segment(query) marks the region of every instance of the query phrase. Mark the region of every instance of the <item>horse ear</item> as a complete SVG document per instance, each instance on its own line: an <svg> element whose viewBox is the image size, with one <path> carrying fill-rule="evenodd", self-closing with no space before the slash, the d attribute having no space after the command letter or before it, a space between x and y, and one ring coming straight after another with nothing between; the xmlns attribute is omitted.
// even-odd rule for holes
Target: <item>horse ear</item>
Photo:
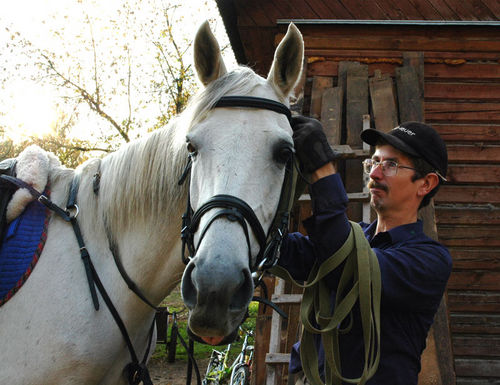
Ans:
<svg viewBox="0 0 500 385"><path fill-rule="evenodd" d="M205 86L222 76L227 72L221 53L219 45L209 26L208 21L205 21L198 30L194 42L194 60L195 66L199 79Z"/></svg>
<svg viewBox="0 0 500 385"><path fill-rule="evenodd" d="M294 87L301 73L304 53L304 45L301 33L293 23L290 23L287 32L285 36L276 49L273 62L267 79L277 90L281 91L284 96L288 96L291 91Z"/></svg>

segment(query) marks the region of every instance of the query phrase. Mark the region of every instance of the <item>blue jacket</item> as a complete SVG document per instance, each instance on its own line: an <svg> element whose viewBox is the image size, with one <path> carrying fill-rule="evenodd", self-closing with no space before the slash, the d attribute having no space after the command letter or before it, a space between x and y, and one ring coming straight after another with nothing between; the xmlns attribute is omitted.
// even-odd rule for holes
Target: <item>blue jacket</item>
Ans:
<svg viewBox="0 0 500 385"><path fill-rule="evenodd" d="M400 226L373 236L377 225L376 221L370 224L360 223L371 246L378 258L382 279L381 322L381 357L377 374L366 384L373 385L416 385L420 368L420 356L425 347L427 334L440 303L451 271L452 262L450 254L444 246L423 234L423 226L420 221ZM304 236L299 233L289 234L282 247L279 264L288 270L296 280L305 280L315 260L321 263L333 254L346 240L350 230L350 225L345 213L348 200L340 177L336 174L319 180L310 187L313 211L313 216L303 221L309 236ZM364 364L363 341L359 311L355 311L353 330L340 338L340 350L343 376L351 378L359 377ZM298 344L292 352L290 371L295 372L301 369ZM340 277L341 267L327 276L329 286L334 294Z"/></svg>

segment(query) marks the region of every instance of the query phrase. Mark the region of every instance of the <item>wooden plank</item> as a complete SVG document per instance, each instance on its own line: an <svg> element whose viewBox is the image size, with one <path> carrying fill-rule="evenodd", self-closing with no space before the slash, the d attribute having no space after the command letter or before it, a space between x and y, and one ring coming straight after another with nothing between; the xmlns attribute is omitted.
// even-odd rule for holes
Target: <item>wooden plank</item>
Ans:
<svg viewBox="0 0 500 385"><path fill-rule="evenodd" d="M330 36L326 35L326 29L323 36L312 36L308 34L304 34L304 41L305 45L309 50L316 49L348 50L363 49L393 50L402 52L413 51L421 51L430 52L435 51L458 52L500 52L500 38L481 37L473 39L461 36L437 39L428 33L424 36L407 36L402 37L404 28L394 28L400 32L399 38L382 38L375 33L371 35L366 34L362 37L358 37L350 35ZM442 28L439 30L442 35Z"/></svg>
<svg viewBox="0 0 500 385"><path fill-rule="evenodd" d="M363 64L352 65L347 69L346 84L346 144L353 146L362 146L360 135L363 129L363 116L369 113L368 71L368 66ZM345 175L344 182L347 193L357 193L363 190L364 184L361 163L361 159L345 160ZM361 221L363 216L362 211L362 204L357 202L351 201L348 205L347 214L350 219L356 221Z"/></svg>
<svg viewBox="0 0 500 385"><path fill-rule="evenodd" d="M398 99L400 122L415 121L424 121L424 109L423 96L420 90L418 76L415 70L411 67L401 67L396 69L396 84Z"/></svg>
<svg viewBox="0 0 500 385"><path fill-rule="evenodd" d="M452 247L456 246L461 247L500 247L500 226L486 224L482 226L452 225L439 225L439 240L448 247Z"/></svg>
<svg viewBox="0 0 500 385"><path fill-rule="evenodd" d="M500 204L500 186L489 186L485 187L471 186L453 186L443 185L434 198L436 203L483 203Z"/></svg>
<svg viewBox="0 0 500 385"><path fill-rule="evenodd" d="M497 80L500 79L500 64L482 63L466 63L459 65L452 66L450 65L438 63L425 63L425 80L432 80L441 81L445 80L449 81L456 80L464 80L475 79L481 81Z"/></svg>
<svg viewBox="0 0 500 385"><path fill-rule="evenodd" d="M496 184L500 183L500 167L497 165L491 165L487 164L481 165L465 165L461 164L459 165L450 165L446 177L449 183L460 184L460 183L475 184Z"/></svg>
<svg viewBox="0 0 500 385"><path fill-rule="evenodd" d="M472 63L464 61L458 65L453 65L442 63L443 59L441 56L441 63L434 58L424 58L425 72L424 76L426 81L444 82L469 80L474 79L477 81L498 81L500 78L500 65L487 63ZM369 65L369 76L373 76L375 71L379 70L383 73L393 74L396 67L401 65L403 61L400 53L379 52L370 50L364 53L359 52L359 57L354 59ZM307 75L310 77L315 76L338 76L339 58L337 61L334 57L322 56L309 58L309 63Z"/></svg>
<svg viewBox="0 0 500 385"><path fill-rule="evenodd" d="M477 336L457 335L452 338L453 348L454 354L457 356L472 356L495 357L500 357L500 336L488 335L490 336Z"/></svg>
<svg viewBox="0 0 500 385"><path fill-rule="evenodd" d="M425 95L426 101L460 100L464 100L469 102L474 101L481 102L479 101L500 102L500 84L490 83L463 83L455 82L451 83L439 82L427 82L425 85Z"/></svg>
<svg viewBox="0 0 500 385"><path fill-rule="evenodd" d="M402 53L413 47L405 46L400 50L396 49L390 50L378 49L378 46L368 46L363 48L353 49L331 49L319 48L311 49L306 46L305 53L306 57L325 57L331 60L342 61L358 61L366 64L375 63L392 63L401 65L403 61L401 57ZM458 66L466 64L468 62L476 62L478 61L491 62L498 60L498 53L494 52L476 51L447 51L445 50L433 51L421 50L425 52L426 59L426 64L443 64L453 66ZM330 39L335 40L334 35Z"/></svg>
<svg viewBox="0 0 500 385"><path fill-rule="evenodd" d="M500 272L496 271L453 271L448 282L448 289L453 290L470 290L493 291L500 291Z"/></svg>
<svg viewBox="0 0 500 385"><path fill-rule="evenodd" d="M271 322L273 311L269 306L266 307L266 311L264 313L264 306L260 303L257 316L255 334L253 371L255 380L255 384L264 384L266 380L266 372L265 357L269 349L269 342L271 330ZM274 277L264 277L264 281L268 288L274 288Z"/></svg>
<svg viewBox="0 0 500 385"><path fill-rule="evenodd" d="M474 143L476 144L454 145L447 145L448 159L450 163L457 163L461 162L466 163L495 163L500 161L500 146L480 143Z"/></svg>
<svg viewBox="0 0 500 385"><path fill-rule="evenodd" d="M411 52L403 52L403 66L410 67L414 69L417 75L420 93L423 98L424 92L424 56L423 52L415 52L409 51Z"/></svg>
<svg viewBox="0 0 500 385"><path fill-rule="evenodd" d="M436 220L439 225L478 225L487 223L491 225L500 225L500 208L490 204L476 205L471 205L467 204L461 205L455 204L457 205L444 206L440 205L436 206Z"/></svg>
<svg viewBox="0 0 500 385"><path fill-rule="evenodd" d="M290 359L290 353L268 353L266 356L266 361L265 359L266 364L272 365L279 364L288 364L288 363Z"/></svg>
<svg viewBox="0 0 500 385"><path fill-rule="evenodd" d="M351 67L347 71L346 105L346 130L347 128L346 144L351 145L361 145L362 142L359 136L362 131L363 125L362 117L369 113L368 102L369 104L368 79L368 65L360 65Z"/></svg>
<svg viewBox="0 0 500 385"><path fill-rule="evenodd" d="M498 373L500 373L500 360L488 359L477 359L460 358L455 359L455 363L457 378L458 376L475 377L498 377Z"/></svg>
<svg viewBox="0 0 500 385"><path fill-rule="evenodd" d="M466 377L457 377L457 382L453 385L500 385L500 379L498 378L488 378Z"/></svg>
<svg viewBox="0 0 500 385"><path fill-rule="evenodd" d="M272 302L276 303L277 304L300 304L302 300L302 294L274 294L272 297Z"/></svg>
<svg viewBox="0 0 500 385"><path fill-rule="evenodd" d="M332 87L325 90L322 97L321 116L321 121L327 138L330 145L341 144L343 101L343 93L341 87Z"/></svg>
<svg viewBox="0 0 500 385"><path fill-rule="evenodd" d="M373 111L373 115L375 123L375 128L384 132L387 132L398 125L398 116L393 88L394 88L391 76L387 74L382 75L381 71L375 71L374 76L369 79L369 86L371 102Z"/></svg>
<svg viewBox="0 0 500 385"><path fill-rule="evenodd" d="M461 270L471 270L475 269L480 270L500 270L500 253L498 249L486 248L472 248L467 246L461 248L453 247L449 249L452 256L454 269Z"/></svg>
<svg viewBox="0 0 500 385"><path fill-rule="evenodd" d="M486 313L500 313L500 292L490 291L481 291L451 290L449 289L447 294L448 296L448 304L450 312L463 312Z"/></svg>
<svg viewBox="0 0 500 385"><path fill-rule="evenodd" d="M454 123L471 123L475 124L479 123L492 124L500 124L500 103L487 102L479 103L472 103L455 101L437 102L432 102L430 101L425 104L425 118L430 124L439 122Z"/></svg>
<svg viewBox="0 0 500 385"><path fill-rule="evenodd" d="M468 142L470 141L475 142L489 142L493 141L497 142L500 135L500 125L488 124L433 124L433 126L438 132L445 142L449 143L453 141Z"/></svg>
<svg viewBox="0 0 500 385"><path fill-rule="evenodd" d="M485 335L492 334L496 334L500 335L500 314L480 314L458 313L452 313L450 316L450 327L453 332L459 334L481 334Z"/></svg>
<svg viewBox="0 0 500 385"><path fill-rule="evenodd" d="M317 119L320 119L321 113L322 99L323 93L327 88L331 88L333 85L333 77L323 77L315 76L313 78L313 82L311 96L311 101L309 115L310 116Z"/></svg>

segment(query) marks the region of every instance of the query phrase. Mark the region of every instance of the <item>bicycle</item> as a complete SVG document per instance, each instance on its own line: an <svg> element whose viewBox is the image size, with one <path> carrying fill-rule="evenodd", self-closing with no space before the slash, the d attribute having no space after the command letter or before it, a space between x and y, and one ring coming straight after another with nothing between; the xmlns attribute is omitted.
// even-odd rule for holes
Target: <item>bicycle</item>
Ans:
<svg viewBox="0 0 500 385"><path fill-rule="evenodd" d="M224 350L220 351L213 349L211 355L205 376L202 382L202 385L222 385L229 375L229 385L249 385L250 379L250 373L253 357L253 353L254 347L248 343L249 337L253 337L253 332L245 330L240 327L240 334L244 334L244 339L242 345L241 350L233 362L229 367L227 363L229 357L229 353L231 349L231 344L228 344Z"/></svg>

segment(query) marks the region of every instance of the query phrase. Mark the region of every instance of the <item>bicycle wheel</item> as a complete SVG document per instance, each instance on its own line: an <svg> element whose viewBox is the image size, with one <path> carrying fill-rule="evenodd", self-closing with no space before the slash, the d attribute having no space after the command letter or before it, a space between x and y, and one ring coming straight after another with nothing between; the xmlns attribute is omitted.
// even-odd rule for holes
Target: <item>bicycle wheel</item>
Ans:
<svg viewBox="0 0 500 385"><path fill-rule="evenodd" d="M241 365L236 366L233 371L231 377L230 385L249 385L250 381L250 374L248 365L244 364L239 364Z"/></svg>
<svg viewBox="0 0 500 385"><path fill-rule="evenodd" d="M202 385L219 385L219 372L221 369L221 363L219 358L217 354L213 351L209 362L207 368L205 376L203 380L202 381Z"/></svg>

